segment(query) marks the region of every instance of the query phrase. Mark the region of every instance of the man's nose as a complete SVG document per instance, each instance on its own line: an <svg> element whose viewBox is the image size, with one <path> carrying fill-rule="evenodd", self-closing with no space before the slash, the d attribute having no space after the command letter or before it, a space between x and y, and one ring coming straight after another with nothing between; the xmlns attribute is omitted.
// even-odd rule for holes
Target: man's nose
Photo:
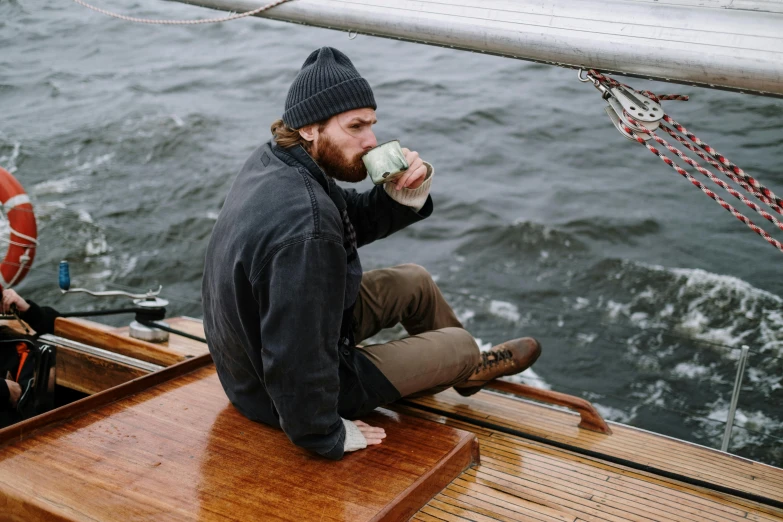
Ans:
<svg viewBox="0 0 783 522"><path fill-rule="evenodd" d="M372 149L377 146L377 140L373 131L368 131L366 135L363 140L362 147L366 150Z"/></svg>

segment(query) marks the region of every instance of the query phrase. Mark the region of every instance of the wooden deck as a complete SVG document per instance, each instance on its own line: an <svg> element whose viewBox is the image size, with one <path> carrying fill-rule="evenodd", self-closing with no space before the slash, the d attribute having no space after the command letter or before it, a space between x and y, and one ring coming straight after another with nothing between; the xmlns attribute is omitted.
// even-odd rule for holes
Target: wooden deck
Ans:
<svg viewBox="0 0 783 522"><path fill-rule="evenodd" d="M478 458L474 434L413 417L404 417L381 409L366 419L391 434L384 444L348 455L341 462L331 462L294 447L281 431L248 420L229 405L212 364L78 416L78 402L65 407L74 407L75 418L33 431L24 429L22 441L14 437L0 452L0 499L2 520L242 520L337 521L406 520ZM97 394L84 401L101 398Z"/></svg>
<svg viewBox="0 0 783 522"><path fill-rule="evenodd" d="M398 411L420 416L472 431L478 435L482 454L481 465L465 472L412 519L424 521L493 521L497 520L584 521L730 521L737 520L782 521L783 512L770 507L589 458L513 436L477 427L406 407L394 407ZM783 470L617 424L612 424L613 435L602 435L577 428L577 415L494 393L483 392L466 399L450 390L432 397L420 398L416 402L608 454L776 499L783 499Z"/></svg>
<svg viewBox="0 0 783 522"><path fill-rule="evenodd" d="M528 521L651 521L724 522L738 520L783 521L783 510L642 472L511 435L399 405L365 420L386 427L389 438L380 446L355 453L338 463L327 462L294 448L280 432L246 420L230 407L210 365L139 394L139 378L91 398L106 397L101 408L79 409L78 403L69 406L78 416L68 421L69 413L50 412L49 428L32 423L0 436L0 497L4 516L12 512L18 521L61 515L72 520L110 519L359 520L382 516L395 521L409 518L411 512L382 508L392 495L377 496L389 484L400 491L395 500L409 496L422 507L410 520L463 522ZM614 423L611 436L578 428L578 415L492 392L485 391L467 399L449 391L414 402L568 444L778 500L783 500L783 470ZM204 344L173 335L163 355L179 354L193 368L206 358ZM438 432L442 425L476 434L481 447L481 464L459 473L467 453L464 432ZM204 335L201 322L179 317L168 322L194 335ZM113 402L123 388L137 394L123 401ZM407 476L407 486L386 474L390 471ZM433 486L449 474L455 478L444 488ZM273 444L249 445L247 440L269 440ZM147 375L146 380L171 371L172 367ZM443 473L426 472L440 464ZM442 463L457 454L451 466ZM453 447L446 457L442 448Z"/></svg>

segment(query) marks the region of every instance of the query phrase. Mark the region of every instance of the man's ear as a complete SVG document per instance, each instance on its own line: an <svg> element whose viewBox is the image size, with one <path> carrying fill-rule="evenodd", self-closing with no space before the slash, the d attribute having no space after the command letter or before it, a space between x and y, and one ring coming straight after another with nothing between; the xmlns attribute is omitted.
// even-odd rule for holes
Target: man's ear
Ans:
<svg viewBox="0 0 783 522"><path fill-rule="evenodd" d="M309 124L300 128L299 131L300 136L309 142L313 142L315 139L317 131L317 125L313 124Z"/></svg>

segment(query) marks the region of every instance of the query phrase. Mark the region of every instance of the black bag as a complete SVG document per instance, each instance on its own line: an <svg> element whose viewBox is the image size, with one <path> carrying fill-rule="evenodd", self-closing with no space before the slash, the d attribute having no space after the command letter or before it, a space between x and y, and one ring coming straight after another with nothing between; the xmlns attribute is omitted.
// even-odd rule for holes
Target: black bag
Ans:
<svg viewBox="0 0 783 522"><path fill-rule="evenodd" d="M10 377L22 387L22 394L14 409L8 404L2 405L0 413L0 427L4 427L34 416L54 408L54 399L56 360L56 350L54 346L37 342L20 336L12 336L16 338L0 339L0 370L4 379Z"/></svg>

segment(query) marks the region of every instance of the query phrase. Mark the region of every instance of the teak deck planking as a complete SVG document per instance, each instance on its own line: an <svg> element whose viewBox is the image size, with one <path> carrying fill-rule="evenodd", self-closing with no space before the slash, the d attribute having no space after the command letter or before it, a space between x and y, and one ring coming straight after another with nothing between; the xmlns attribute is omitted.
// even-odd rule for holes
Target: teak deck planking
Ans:
<svg viewBox="0 0 783 522"><path fill-rule="evenodd" d="M63 423L50 425L0 449L0 493L4 517L14 520L306 520L406 520L479 457L474 434L380 409L366 420L385 428L390 435L384 443L346 456L341 462L331 462L296 448L281 431L246 419L229 404L211 364L137 394L100 407Z"/></svg>
<svg viewBox="0 0 783 522"><path fill-rule="evenodd" d="M783 521L783 511L749 501L676 482L491 430L476 431L471 425L400 405L395 410L477 432L482 452L482 464L465 472L412 518L421 521L495 521L499 520L582 521L650 521L723 522L737 520ZM605 436L575 428L579 416L493 393L482 393L467 399L449 391L437 395L416 400L441 409L472 416L613 455L618 454L617 448L637 446L637 453L629 455L629 459L675 470L692 477L700 464L722 470L728 483L736 485L751 469L760 469L745 489L758 488L757 493L774 499L783 492L783 470L612 423L613 435ZM657 445L669 450L668 460L659 456L650 457L646 450ZM588 444L582 437L595 434Z"/></svg>
<svg viewBox="0 0 783 522"><path fill-rule="evenodd" d="M417 399L420 403L440 409L478 418L540 436L573 445L722 485L779 500L783 500L783 470L711 449L622 425L611 423L614 434L606 436L577 428L579 417L572 413L559 411L532 403L485 391L466 400L453 392L445 392L436 396Z"/></svg>

